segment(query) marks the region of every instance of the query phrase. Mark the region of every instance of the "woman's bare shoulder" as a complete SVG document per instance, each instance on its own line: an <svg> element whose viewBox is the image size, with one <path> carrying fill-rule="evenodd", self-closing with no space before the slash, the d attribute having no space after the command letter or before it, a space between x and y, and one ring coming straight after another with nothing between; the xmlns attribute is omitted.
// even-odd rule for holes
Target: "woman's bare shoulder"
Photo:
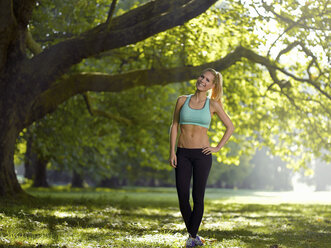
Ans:
<svg viewBox="0 0 331 248"><path fill-rule="evenodd" d="M177 102L177 103L181 105L184 104L185 100L187 99L188 95L182 95L178 97Z"/></svg>
<svg viewBox="0 0 331 248"><path fill-rule="evenodd" d="M219 109L224 107L222 107L222 103L219 101L213 100L215 99L210 99L210 104L213 109L214 111L215 109L214 113L216 110L220 110Z"/></svg>

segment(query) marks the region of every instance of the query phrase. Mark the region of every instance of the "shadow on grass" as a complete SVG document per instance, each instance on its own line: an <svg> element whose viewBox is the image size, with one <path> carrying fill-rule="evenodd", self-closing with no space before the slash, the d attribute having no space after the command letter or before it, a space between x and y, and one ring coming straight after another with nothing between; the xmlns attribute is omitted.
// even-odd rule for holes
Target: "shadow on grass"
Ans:
<svg viewBox="0 0 331 248"><path fill-rule="evenodd" d="M39 197L21 202L9 202L0 204L0 216L1 224L7 227L7 237L14 237L14 242L24 239L31 243L41 237L42 230L51 244L57 244L66 240L74 240L88 246L94 240L102 245L112 241L112 247L168 247L175 247L185 239L186 234L178 207L177 196L174 190L136 190L138 189L102 192L90 191L85 194L81 191L73 192L45 191L45 193L35 192ZM215 239L208 247L269 247L276 244L282 247L295 248L309 247L320 248L331 247L331 205L279 204L272 205L258 204L223 203L219 201L207 200L204 219L199 234L207 239ZM17 247L11 244L5 247ZM34 245L21 247L37 247ZM173 245L176 240L181 241Z"/></svg>

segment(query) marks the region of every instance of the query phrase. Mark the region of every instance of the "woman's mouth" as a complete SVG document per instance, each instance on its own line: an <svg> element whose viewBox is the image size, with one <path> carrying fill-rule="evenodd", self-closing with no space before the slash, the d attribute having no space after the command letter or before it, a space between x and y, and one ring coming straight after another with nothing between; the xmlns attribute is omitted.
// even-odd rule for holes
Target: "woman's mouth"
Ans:
<svg viewBox="0 0 331 248"><path fill-rule="evenodd" d="M204 87L206 86L201 82L198 81L198 85Z"/></svg>

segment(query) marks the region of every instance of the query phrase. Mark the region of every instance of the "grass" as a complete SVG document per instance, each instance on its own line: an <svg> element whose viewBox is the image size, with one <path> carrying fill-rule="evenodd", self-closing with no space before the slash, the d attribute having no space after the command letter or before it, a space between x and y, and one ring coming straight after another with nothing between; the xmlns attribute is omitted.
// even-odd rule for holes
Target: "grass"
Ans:
<svg viewBox="0 0 331 248"><path fill-rule="evenodd" d="M0 247L60 247L64 248L75 247L182 247L187 237L178 207L177 196L174 188L158 188L88 189L72 190L66 187L36 190L32 188L26 190L36 198L27 201L14 203L1 201L0 206ZM206 247L241 248L253 248L277 246L283 248L324 248L331 247L331 200L330 193L308 194L297 197L292 193L261 192L238 190L207 189L204 216L199 233L208 242Z"/></svg>

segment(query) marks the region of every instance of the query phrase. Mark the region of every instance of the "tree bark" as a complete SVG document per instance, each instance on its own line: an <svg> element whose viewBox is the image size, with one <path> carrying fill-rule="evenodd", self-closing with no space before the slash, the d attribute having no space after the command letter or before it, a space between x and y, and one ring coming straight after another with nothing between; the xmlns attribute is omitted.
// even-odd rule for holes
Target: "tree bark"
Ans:
<svg viewBox="0 0 331 248"><path fill-rule="evenodd" d="M121 186L121 185L120 181L118 177L115 176L113 177L102 179L100 183L99 184L100 187L115 188L117 188Z"/></svg>
<svg viewBox="0 0 331 248"><path fill-rule="evenodd" d="M14 160L15 144L19 134L23 129L24 121L27 115L29 104L31 107L32 98L28 98L28 93L19 87L25 83L27 83L15 73L16 69L12 66L11 71L13 72L0 74L0 148L0 197L14 197L20 195L27 195L21 188L21 187L17 180L14 165Z"/></svg>
<svg viewBox="0 0 331 248"><path fill-rule="evenodd" d="M48 161L47 160L47 159L40 157L38 157L37 162L35 166L35 175L34 180L33 187L49 187L47 180L47 169L46 169Z"/></svg>
<svg viewBox="0 0 331 248"><path fill-rule="evenodd" d="M72 180L71 187L74 188L83 188L83 177L74 169L73 168Z"/></svg>
<svg viewBox="0 0 331 248"><path fill-rule="evenodd" d="M29 133L28 135L26 147L26 150L24 158L24 166L25 170L24 173L24 177L28 179L33 179L33 178L35 174L35 165L37 161L37 154L34 152L33 151L32 147L33 139L31 135Z"/></svg>
<svg viewBox="0 0 331 248"><path fill-rule="evenodd" d="M1 113L1 117L5 117L0 121L0 197L8 197L15 196L19 194L24 194L18 182L14 168L14 158L15 144L17 136L18 136L19 130L15 125L11 125L11 115L13 114L7 113L5 116L2 110ZM9 112L8 110L5 112Z"/></svg>

